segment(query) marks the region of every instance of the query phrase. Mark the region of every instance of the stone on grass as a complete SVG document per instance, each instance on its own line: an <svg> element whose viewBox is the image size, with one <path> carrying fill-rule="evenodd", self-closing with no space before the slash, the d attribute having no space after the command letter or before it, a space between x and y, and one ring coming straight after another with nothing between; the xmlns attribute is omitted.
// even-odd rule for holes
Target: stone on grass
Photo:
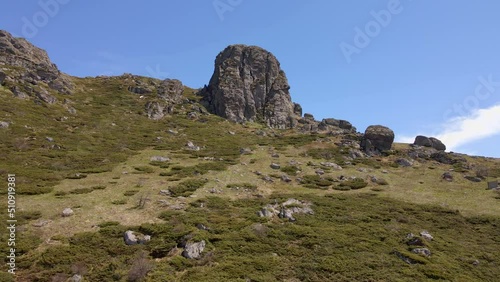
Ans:
<svg viewBox="0 0 500 282"><path fill-rule="evenodd" d="M129 230L124 233L124 240L126 245L130 245L143 244L151 240L151 236L147 235L140 234L130 230Z"/></svg>
<svg viewBox="0 0 500 282"><path fill-rule="evenodd" d="M202 242L192 243L186 243L184 250L182 253L182 256L189 259L196 259L200 258L201 254L205 248L206 244L204 240L200 241Z"/></svg>
<svg viewBox="0 0 500 282"><path fill-rule="evenodd" d="M420 234L422 237L423 238L427 240L431 241L433 240L433 236L427 231L423 230L425 231L420 232Z"/></svg>
<svg viewBox="0 0 500 282"><path fill-rule="evenodd" d="M65 208L62 212L62 216L64 217L68 217L73 215L74 211L70 208Z"/></svg>

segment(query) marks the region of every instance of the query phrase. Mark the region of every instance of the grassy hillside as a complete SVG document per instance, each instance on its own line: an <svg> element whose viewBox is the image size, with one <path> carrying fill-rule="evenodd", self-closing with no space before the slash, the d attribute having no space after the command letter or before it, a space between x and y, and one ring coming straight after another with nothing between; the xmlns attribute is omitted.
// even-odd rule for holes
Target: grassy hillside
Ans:
<svg viewBox="0 0 500 282"><path fill-rule="evenodd" d="M500 160L465 156L465 162L453 165L443 164L430 159L420 159L410 167L399 166L394 161L407 156L408 144L394 144L392 151L382 157L347 160L349 146L340 145L342 140L357 142L355 135L330 136L268 129L259 124L234 124L216 116L199 113L193 118L187 115L199 106L193 89L185 88L185 104L177 105L175 113L159 121L148 120L144 112L145 99L127 91L127 82L120 77L108 78L73 78L76 88L74 95L51 93L66 104L42 105L14 98L8 90L0 88L1 108L0 120L9 121L10 127L0 130L0 171L4 177L9 173L16 173L18 190L17 281L64 281L76 273L82 275L86 281L438 281L495 281L500 275L500 218L499 193L486 189L486 181L500 177ZM291 198L310 203L314 214L294 214L295 221L277 217L259 217L258 212L266 205L280 204ZM183 241L196 242L206 241L206 247L199 259L188 259L181 256ZM127 229L152 236L151 241L143 245L127 246L122 238ZM421 231L428 231L435 239L421 241L420 246L413 245L407 235L412 232L419 239ZM428 248L430 256L415 254L414 248ZM479 175L485 178L480 182L472 182L463 177ZM61 211L72 207L74 215L62 218ZM454 179L451 183L441 177L444 172L450 172ZM1 214L6 219L6 200L0 202ZM153 161L154 156L169 157L168 161ZM190 150L186 145L190 141L201 150ZM0 236L6 240L8 235L4 227ZM331 162L341 165L341 170L330 166ZM8 281L13 277L2 274L0 278ZM279 164L280 168L271 168L272 163Z"/></svg>

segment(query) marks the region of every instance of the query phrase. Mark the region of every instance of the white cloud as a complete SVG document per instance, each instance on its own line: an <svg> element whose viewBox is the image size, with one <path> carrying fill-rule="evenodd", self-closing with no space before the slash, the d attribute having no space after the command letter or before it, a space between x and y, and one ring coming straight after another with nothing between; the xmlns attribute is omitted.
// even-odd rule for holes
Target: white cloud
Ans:
<svg viewBox="0 0 500 282"><path fill-rule="evenodd" d="M471 115L452 119L443 124L444 130L436 136L439 139L445 144L449 150L455 150L461 146L499 134L500 134L500 105L496 105L489 108L476 110Z"/></svg>
<svg viewBox="0 0 500 282"><path fill-rule="evenodd" d="M461 151L457 149L461 147L461 146L475 142L495 135L500 134L500 105L496 105L488 108L475 110L469 116L453 118L443 123L437 131L432 134L424 133L418 135L434 136L442 141L446 145L448 150L453 151ZM398 142L405 143L413 143L415 136L411 137L407 136L398 137Z"/></svg>

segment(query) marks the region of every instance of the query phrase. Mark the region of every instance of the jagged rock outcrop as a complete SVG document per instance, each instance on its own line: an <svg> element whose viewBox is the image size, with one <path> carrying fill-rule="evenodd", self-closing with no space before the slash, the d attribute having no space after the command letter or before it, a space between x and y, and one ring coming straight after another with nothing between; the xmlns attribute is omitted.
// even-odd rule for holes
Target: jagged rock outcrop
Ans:
<svg viewBox="0 0 500 282"><path fill-rule="evenodd" d="M438 139L433 137L429 137L418 135L420 136L416 136L414 143L414 145L422 146L427 147L431 147L439 151L444 151L446 150L446 146Z"/></svg>
<svg viewBox="0 0 500 282"><path fill-rule="evenodd" d="M119 77L119 78L123 80L124 86L129 92L142 96L139 97L146 100L144 107L148 118L155 120L160 120L166 115L173 113L175 105L182 103L185 99L182 94L185 88L181 81L174 79L168 79L162 80L134 75L127 73Z"/></svg>
<svg viewBox="0 0 500 282"><path fill-rule="evenodd" d="M366 153L371 154L379 154L380 152L390 150L392 146L395 136L393 131L387 127L379 125L370 125L366 130L364 134L360 145Z"/></svg>
<svg viewBox="0 0 500 282"><path fill-rule="evenodd" d="M0 83L11 90L16 97L23 98L33 97L37 101L42 101L46 103L56 103L56 98L50 92L50 90L65 94L71 94L73 87L70 77L60 71L55 64L53 64L45 51L33 45L23 38L16 38L6 31L0 30Z"/></svg>
<svg viewBox="0 0 500 282"><path fill-rule="evenodd" d="M208 86L204 87L199 94L203 96L202 102L210 112L235 122L255 121L262 120L270 127L282 129L294 127L294 121L297 117L295 113L299 108L292 103L289 91L290 87L285 74L275 56L271 53L257 46L231 45L218 54L215 61L215 69Z"/></svg>

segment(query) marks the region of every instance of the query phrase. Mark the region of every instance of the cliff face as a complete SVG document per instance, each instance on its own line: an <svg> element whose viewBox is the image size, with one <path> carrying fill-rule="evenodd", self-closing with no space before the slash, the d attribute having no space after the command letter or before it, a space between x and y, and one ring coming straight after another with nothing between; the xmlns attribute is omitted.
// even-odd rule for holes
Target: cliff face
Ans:
<svg viewBox="0 0 500 282"><path fill-rule="evenodd" d="M260 47L240 45L231 45L217 55L215 62L215 69L209 84L200 93L203 97L202 103L213 113L235 122L263 120L269 127L282 129L294 127L294 122L298 117L294 112L294 105L291 100L287 78L278 61L274 55Z"/></svg>

